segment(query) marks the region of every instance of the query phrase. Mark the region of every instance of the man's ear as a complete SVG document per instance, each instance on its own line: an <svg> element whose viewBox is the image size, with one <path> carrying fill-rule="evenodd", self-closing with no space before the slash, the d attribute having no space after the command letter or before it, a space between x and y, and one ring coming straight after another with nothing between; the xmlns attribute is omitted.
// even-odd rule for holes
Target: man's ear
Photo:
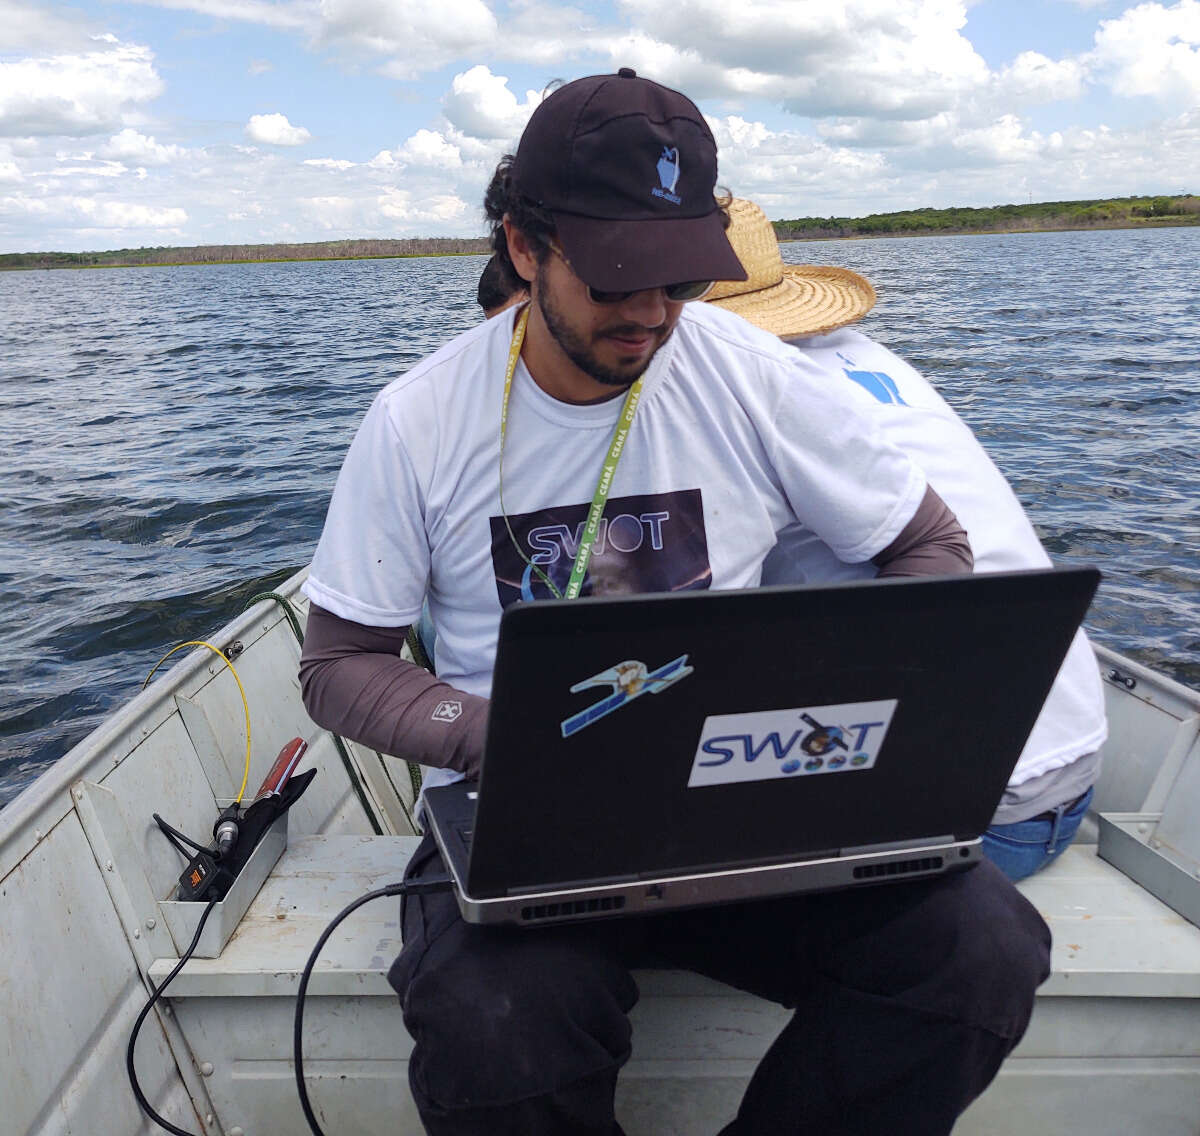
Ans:
<svg viewBox="0 0 1200 1136"><path fill-rule="evenodd" d="M512 223L510 217L506 214L503 219L503 223L510 260L516 272L528 285L536 279L538 262L532 247L526 235Z"/></svg>

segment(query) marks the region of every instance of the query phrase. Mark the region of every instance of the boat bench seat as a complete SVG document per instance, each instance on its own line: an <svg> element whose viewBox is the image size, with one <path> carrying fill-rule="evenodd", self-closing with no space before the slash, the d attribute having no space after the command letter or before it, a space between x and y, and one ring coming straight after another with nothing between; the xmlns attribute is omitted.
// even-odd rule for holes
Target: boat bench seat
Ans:
<svg viewBox="0 0 1200 1136"><path fill-rule="evenodd" d="M955 1131L969 1134L1052 1130L1193 1135L1200 1110L1200 931L1095 855L1095 845L1078 845L1020 888L1045 916L1054 934L1053 975L1041 989L1031 1029L992 1087L965 1115ZM359 895L399 879L418 838L340 835L293 838L218 959L192 959L169 987L169 997L228 1134L304 1132L291 1063L294 996L311 949L332 918ZM327 1134L356 1131L422 1132L406 1086L409 1039L385 973L400 947L399 899L388 897L368 903L343 921L325 946L309 985L304 1022L306 1082ZM620 1078L617 1113L629 1136L713 1133L732 1115L745 1082L787 1015L778 1007L691 973L659 969L637 973L642 996L634 1012L634 1055ZM161 959L150 968L155 982L164 979L176 960ZM365 1128L363 1118L378 1115L379 1128Z"/></svg>

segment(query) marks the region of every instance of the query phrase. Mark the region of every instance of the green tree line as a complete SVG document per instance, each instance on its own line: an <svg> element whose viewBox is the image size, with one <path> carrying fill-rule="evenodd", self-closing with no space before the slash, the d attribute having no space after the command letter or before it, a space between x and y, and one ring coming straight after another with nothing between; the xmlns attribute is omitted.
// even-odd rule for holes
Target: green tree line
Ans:
<svg viewBox="0 0 1200 1136"><path fill-rule="evenodd" d="M67 268L234 263L277 261L378 258L485 253L491 250L485 238L417 238L396 240L347 240L311 243L212 245L188 247L149 247L80 253L44 252L0 254L0 268Z"/></svg>
<svg viewBox="0 0 1200 1136"><path fill-rule="evenodd" d="M937 209L931 207L859 217L807 217L773 222L779 239L984 232L1008 232L1171 225L1200 223L1200 197L1187 194L1176 196L1152 196L1003 205L983 208L956 207Z"/></svg>

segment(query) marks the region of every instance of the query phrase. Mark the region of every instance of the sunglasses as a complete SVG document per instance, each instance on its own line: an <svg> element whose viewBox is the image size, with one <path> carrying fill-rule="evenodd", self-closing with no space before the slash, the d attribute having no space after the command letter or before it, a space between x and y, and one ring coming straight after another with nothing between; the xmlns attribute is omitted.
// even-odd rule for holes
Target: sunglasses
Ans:
<svg viewBox="0 0 1200 1136"><path fill-rule="evenodd" d="M714 287L716 281L688 281L663 286L664 295L669 301L682 303L701 299ZM614 291L599 290L584 282L588 297L594 303L600 305L610 305L623 302L640 290ZM566 255L554 242L548 242L550 248L576 276L578 276Z"/></svg>

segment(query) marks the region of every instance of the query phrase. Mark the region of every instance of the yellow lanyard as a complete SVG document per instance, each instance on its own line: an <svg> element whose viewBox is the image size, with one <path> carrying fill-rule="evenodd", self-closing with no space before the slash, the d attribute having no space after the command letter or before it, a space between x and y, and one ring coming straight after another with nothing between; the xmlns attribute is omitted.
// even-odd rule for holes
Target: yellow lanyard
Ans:
<svg viewBox="0 0 1200 1136"><path fill-rule="evenodd" d="M573 599L579 595L612 483L641 396L643 375L638 378L629 389L603 465L581 537L565 593L561 593L543 572L538 573L557 598ZM529 305L526 305L517 318L507 363L500 422L500 505L510 537L527 563L508 522L503 503L503 459L506 436L509 404L513 377L522 346L529 315Z"/></svg>

